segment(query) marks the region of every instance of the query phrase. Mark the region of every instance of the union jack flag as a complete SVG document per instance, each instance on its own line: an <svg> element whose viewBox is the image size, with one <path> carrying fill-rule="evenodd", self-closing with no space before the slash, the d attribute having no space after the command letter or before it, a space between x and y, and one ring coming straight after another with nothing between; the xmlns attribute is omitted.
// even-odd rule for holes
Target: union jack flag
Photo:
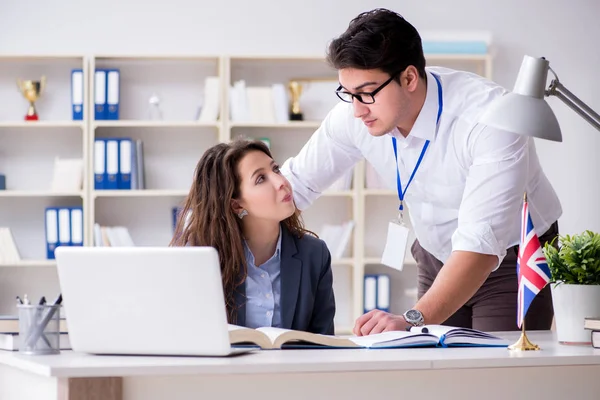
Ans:
<svg viewBox="0 0 600 400"><path fill-rule="evenodd" d="M550 281L551 273L545 257L538 237L535 231L529 211L526 197L523 205L522 218L521 239L517 261L518 289L518 299L517 322L518 327L520 328L530 305L535 297L546 285Z"/></svg>

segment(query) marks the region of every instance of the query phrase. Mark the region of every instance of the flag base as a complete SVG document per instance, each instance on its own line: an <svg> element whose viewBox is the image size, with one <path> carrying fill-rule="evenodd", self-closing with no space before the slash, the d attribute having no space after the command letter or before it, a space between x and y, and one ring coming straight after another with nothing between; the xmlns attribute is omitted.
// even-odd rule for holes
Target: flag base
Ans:
<svg viewBox="0 0 600 400"><path fill-rule="evenodd" d="M525 332L525 324L523 320L522 326L522 330L520 338L513 344L507 347L509 350L518 351L535 351L540 350L539 346L530 342Z"/></svg>

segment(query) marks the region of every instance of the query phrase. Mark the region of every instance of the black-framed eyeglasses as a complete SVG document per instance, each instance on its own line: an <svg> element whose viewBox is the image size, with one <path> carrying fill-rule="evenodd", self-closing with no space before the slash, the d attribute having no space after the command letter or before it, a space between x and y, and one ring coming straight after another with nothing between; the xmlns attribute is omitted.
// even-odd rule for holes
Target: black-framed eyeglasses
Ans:
<svg viewBox="0 0 600 400"><path fill-rule="evenodd" d="M348 103L352 103L354 97L360 102L364 104L371 104L375 103L375 95L379 92L393 80L399 73L395 74L391 75L391 77L378 87L371 92L367 92L351 93L343 90L343 87L340 85L336 91L336 96L343 101Z"/></svg>

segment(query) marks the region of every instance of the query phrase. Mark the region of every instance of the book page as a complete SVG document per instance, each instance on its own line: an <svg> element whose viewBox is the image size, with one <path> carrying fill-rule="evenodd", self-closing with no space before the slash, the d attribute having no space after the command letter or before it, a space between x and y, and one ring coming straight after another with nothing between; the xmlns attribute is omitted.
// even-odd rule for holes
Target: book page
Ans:
<svg viewBox="0 0 600 400"><path fill-rule="evenodd" d="M260 331L245 327L231 324L228 324L229 339L231 344L253 343L257 345L263 349L269 349L273 348L273 344L269 337Z"/></svg>
<svg viewBox="0 0 600 400"><path fill-rule="evenodd" d="M420 346L429 345L436 345L438 342L438 338L431 334L402 331L389 331L391 332L386 332L364 336L355 336L348 339L362 347L371 348L398 347Z"/></svg>
<svg viewBox="0 0 600 400"><path fill-rule="evenodd" d="M411 332L427 330L430 334L437 336L440 340L441 344L446 345L456 344L463 345L476 345L499 346L509 345L506 340L485 332L473 329L441 325L426 325L423 327L415 327L411 328Z"/></svg>
<svg viewBox="0 0 600 400"><path fill-rule="evenodd" d="M331 335L316 334L314 333L270 327L263 327L256 329L266 334L274 344L274 348L281 348L282 345L294 342L304 342L317 345L332 347L357 347L357 345L348 339Z"/></svg>
<svg viewBox="0 0 600 400"><path fill-rule="evenodd" d="M450 336L459 335L469 337L488 337L493 338L494 336L488 333L481 331L469 328L464 328L451 326L441 325L426 325L422 327L415 327L411 328L411 332L421 332L426 329L429 333L434 335L440 338L445 335Z"/></svg>

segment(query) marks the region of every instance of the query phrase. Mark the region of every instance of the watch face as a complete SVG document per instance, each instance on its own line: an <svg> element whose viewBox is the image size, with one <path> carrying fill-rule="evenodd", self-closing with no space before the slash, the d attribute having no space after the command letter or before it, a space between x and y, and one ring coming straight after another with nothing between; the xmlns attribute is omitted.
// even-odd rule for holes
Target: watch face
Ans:
<svg viewBox="0 0 600 400"><path fill-rule="evenodd" d="M417 321L421 319L421 313L417 310L408 310L405 315L406 315L406 318L410 321Z"/></svg>

